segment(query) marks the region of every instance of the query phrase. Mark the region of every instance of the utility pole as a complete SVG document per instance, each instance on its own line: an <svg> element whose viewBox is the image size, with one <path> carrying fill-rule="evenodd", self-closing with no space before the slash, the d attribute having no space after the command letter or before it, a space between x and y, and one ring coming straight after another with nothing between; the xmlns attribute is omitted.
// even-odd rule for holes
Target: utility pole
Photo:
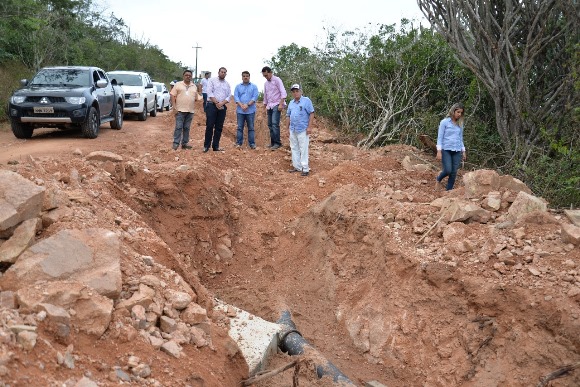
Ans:
<svg viewBox="0 0 580 387"><path fill-rule="evenodd" d="M195 65L195 74L194 83L197 83L198 79L197 59L198 57L198 49L203 48L197 45L199 44L196 41L196 46L191 47L194 48L195 48L196 52Z"/></svg>

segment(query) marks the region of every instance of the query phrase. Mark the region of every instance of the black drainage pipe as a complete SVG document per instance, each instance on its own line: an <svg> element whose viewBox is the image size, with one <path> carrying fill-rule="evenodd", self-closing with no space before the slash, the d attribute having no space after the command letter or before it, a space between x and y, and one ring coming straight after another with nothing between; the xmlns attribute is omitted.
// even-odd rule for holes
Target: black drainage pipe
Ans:
<svg viewBox="0 0 580 387"><path fill-rule="evenodd" d="M309 353L313 352L317 355L313 357L318 378L330 375L335 383L339 383L343 385L353 385L355 384L333 364L329 361L305 339L300 334L291 318L291 313L288 311L283 311L279 320L276 322L284 328L278 334L279 349L291 355L300 355L304 353L307 346Z"/></svg>

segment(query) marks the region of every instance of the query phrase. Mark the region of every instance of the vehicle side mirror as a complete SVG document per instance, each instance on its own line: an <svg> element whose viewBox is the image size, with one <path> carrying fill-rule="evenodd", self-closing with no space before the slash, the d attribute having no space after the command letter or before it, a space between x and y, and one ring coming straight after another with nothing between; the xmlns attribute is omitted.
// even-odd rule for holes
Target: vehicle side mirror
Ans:
<svg viewBox="0 0 580 387"><path fill-rule="evenodd" d="M146 88L153 88L153 84L152 83L148 83L146 86Z"/></svg>
<svg viewBox="0 0 580 387"><path fill-rule="evenodd" d="M162 94L165 94L169 92L166 90L162 92L164 93Z"/></svg>
<svg viewBox="0 0 580 387"><path fill-rule="evenodd" d="M104 79L99 79L96 83L96 87L99 88L104 88L108 85L108 81Z"/></svg>
<svg viewBox="0 0 580 387"><path fill-rule="evenodd" d="M29 81L26 79L21 79L20 82L21 87L23 87L27 86Z"/></svg>

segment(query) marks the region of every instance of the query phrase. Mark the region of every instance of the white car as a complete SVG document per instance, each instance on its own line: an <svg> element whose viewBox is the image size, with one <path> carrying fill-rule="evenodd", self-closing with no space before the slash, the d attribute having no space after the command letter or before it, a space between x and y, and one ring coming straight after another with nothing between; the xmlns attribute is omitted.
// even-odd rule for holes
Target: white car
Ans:
<svg viewBox="0 0 580 387"><path fill-rule="evenodd" d="M125 95L125 105L124 114L137 114L139 121L146 121L148 112L154 118L157 113L156 91L148 74L144 72L130 71L112 71L107 73L110 80L115 79L118 84L122 85Z"/></svg>
<svg viewBox="0 0 580 387"><path fill-rule="evenodd" d="M166 87L164 83L158 82L153 82L153 85L156 90L157 98L157 108L160 112L164 110L169 111L171 105L171 101L169 92Z"/></svg>

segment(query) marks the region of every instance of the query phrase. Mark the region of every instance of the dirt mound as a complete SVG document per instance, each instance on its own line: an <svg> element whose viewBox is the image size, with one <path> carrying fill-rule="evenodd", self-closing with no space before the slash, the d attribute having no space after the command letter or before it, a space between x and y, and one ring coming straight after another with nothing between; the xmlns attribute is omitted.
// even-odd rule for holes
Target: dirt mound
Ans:
<svg viewBox="0 0 580 387"><path fill-rule="evenodd" d="M158 385L236 385L248 374L242 360L230 354L222 317L209 309L213 295L272 322L278 320L283 309L290 310L301 334L359 386L372 379L387 385L487 386L492 385L530 386L541 377L565 365L580 361L580 249L562 240L561 227L571 222L562 214L546 212L508 223L507 213L516 194L500 188L501 208L486 211L486 219L449 222L441 218L445 205L456 199L484 207L491 193L465 200L463 186L447 194L433 190L436 160L413 147L394 146L368 151L332 141L332 134L320 126L311 139L311 175L305 178L284 172L291 166L288 147L274 152L265 149L268 138L263 116L257 115L257 150L234 150L235 119L230 108L221 144L227 151L202 153L203 113L196 114L192 134L194 151L171 151L172 120L167 112L145 122L127 121L121 132L103 130L96 141L88 141L58 132L40 134L27 141L15 141L3 132L3 165L42 185L55 186L69 195L73 214L45 228L37 238L45 238L65 228L101 227L125 232L122 266L124 299L134 293L137 279L148 273L171 282L177 274L198 292L216 327L213 347L185 348L187 364L153 348L122 323L127 316L118 315L101 340L78 334L73 343L78 366L73 370L56 364L53 348L66 351L42 331L38 347L28 353L11 344L12 355L0 380L13 385L24 385L34 378L61 383L87 374L101 385L116 384L109 375L115 365L127 369L130 355L146 360ZM107 150L123 156L123 163L87 162L83 156L94 150ZM300 385L331 385L314 377L307 359L298 373ZM293 385L291 369L257 385ZM553 386L580 385L579 371L552 382ZM280 353L269 364L273 369L293 360ZM152 256L160 267L152 272L142 262L142 256Z"/></svg>

